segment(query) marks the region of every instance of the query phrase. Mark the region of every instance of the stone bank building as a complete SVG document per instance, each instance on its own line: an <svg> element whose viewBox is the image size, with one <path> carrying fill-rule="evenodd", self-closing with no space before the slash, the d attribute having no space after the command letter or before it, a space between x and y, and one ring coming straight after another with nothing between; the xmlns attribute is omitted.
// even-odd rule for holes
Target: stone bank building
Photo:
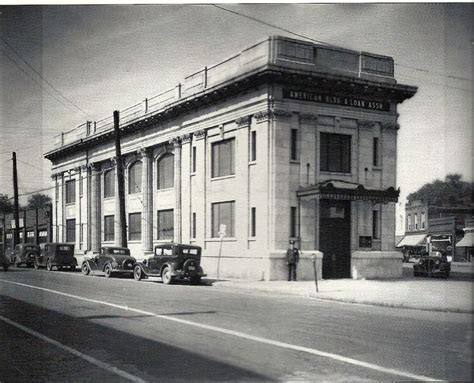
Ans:
<svg viewBox="0 0 474 383"><path fill-rule="evenodd" d="M133 256L141 259L151 253L155 244L172 241L200 245L203 250L202 266L208 275L214 276L221 246L220 276L269 280L286 278L285 252L290 238L296 240L303 252L298 270L300 279L313 278L312 256L323 278L391 277L401 274L401 254L395 251L395 206L400 191L396 190L397 105L416 94L416 87L399 84L394 77L393 58L370 53L353 51L274 35L225 60L191 75L175 88L120 111L121 146L125 161L125 181L128 243ZM119 215L112 112L110 117L99 121L90 121L57 137L56 147L44 155L51 161L55 192L53 207L53 234L55 240L75 243L77 253L96 253L101 246L120 243ZM218 234L225 227L222 243Z"/></svg>

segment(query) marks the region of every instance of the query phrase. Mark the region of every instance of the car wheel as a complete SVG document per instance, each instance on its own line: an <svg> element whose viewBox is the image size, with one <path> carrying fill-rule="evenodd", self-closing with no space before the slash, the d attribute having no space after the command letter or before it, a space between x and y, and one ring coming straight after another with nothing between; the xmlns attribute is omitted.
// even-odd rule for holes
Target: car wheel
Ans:
<svg viewBox="0 0 474 383"><path fill-rule="evenodd" d="M18 262L18 258L15 258L15 259L14 263L15 267L20 267L21 262L22 261Z"/></svg>
<svg viewBox="0 0 474 383"><path fill-rule="evenodd" d="M50 260L48 259L46 264L46 268L48 271L52 271L52 265Z"/></svg>
<svg viewBox="0 0 474 383"><path fill-rule="evenodd" d="M90 273L90 269L87 263L85 261L82 265L81 269L82 273L82 274L87 275L91 274Z"/></svg>
<svg viewBox="0 0 474 383"><path fill-rule="evenodd" d="M37 260L35 259L34 263L34 267L35 269L39 269L39 264Z"/></svg>
<svg viewBox="0 0 474 383"><path fill-rule="evenodd" d="M195 276L190 278L190 281L192 285L199 285L201 282L201 277L199 276Z"/></svg>
<svg viewBox="0 0 474 383"><path fill-rule="evenodd" d="M163 283L166 284L171 284L173 280L173 278L171 274L170 268L169 267L165 267L163 270L161 275Z"/></svg>
<svg viewBox="0 0 474 383"><path fill-rule="evenodd" d="M110 264L106 264L104 268L105 277L108 278L110 278L112 275L112 268Z"/></svg>
<svg viewBox="0 0 474 383"><path fill-rule="evenodd" d="M133 276L136 281L140 281L143 277L143 273L140 266L136 265L134 269Z"/></svg>

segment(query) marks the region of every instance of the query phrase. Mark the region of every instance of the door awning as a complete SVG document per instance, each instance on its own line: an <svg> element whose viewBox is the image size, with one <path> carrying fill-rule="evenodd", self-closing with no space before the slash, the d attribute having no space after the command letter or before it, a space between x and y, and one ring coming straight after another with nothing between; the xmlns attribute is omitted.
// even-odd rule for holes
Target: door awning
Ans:
<svg viewBox="0 0 474 383"><path fill-rule="evenodd" d="M422 245L422 244L425 239L427 235L425 234L415 234L413 235L407 235L395 246L398 248L405 246L418 246Z"/></svg>
<svg viewBox="0 0 474 383"><path fill-rule="evenodd" d="M330 180L314 185L301 188L296 192L299 199L324 199L347 200L355 201L356 200L372 201L376 203L380 203L397 202L399 197L400 191L390 187L387 189L367 189L362 185L349 182Z"/></svg>
<svg viewBox="0 0 474 383"><path fill-rule="evenodd" d="M456 245L456 247L474 247L474 232L466 232L464 236Z"/></svg>

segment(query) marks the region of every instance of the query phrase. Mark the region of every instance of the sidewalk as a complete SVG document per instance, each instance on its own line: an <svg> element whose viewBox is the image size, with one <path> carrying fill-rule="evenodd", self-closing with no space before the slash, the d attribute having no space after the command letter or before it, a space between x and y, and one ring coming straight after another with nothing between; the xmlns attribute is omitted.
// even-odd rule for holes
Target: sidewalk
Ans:
<svg viewBox="0 0 474 383"><path fill-rule="evenodd" d="M363 280L343 279L318 281L319 293L316 292L314 281L300 281L296 282L278 281L257 281L227 280L213 281L212 285L216 287L222 287L270 293L281 295L293 295L314 299L400 308L447 312L474 313L472 300L474 281L469 279L463 279L415 278L406 274L403 279L391 280Z"/></svg>

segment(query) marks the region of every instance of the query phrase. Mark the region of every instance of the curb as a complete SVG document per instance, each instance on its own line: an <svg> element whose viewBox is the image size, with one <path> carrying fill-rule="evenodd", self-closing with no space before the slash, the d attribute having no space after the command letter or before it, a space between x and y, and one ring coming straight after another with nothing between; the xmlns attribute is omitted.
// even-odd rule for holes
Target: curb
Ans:
<svg viewBox="0 0 474 383"><path fill-rule="evenodd" d="M363 301L359 301L352 299L342 299L326 297L319 297L312 293L309 296L310 298L322 301L337 302L342 303L364 305L393 308L405 309L425 311L436 312L455 313L470 314L474 314L474 310L470 309L454 308L445 308L425 307L421 307L413 305L407 304L386 303L378 302Z"/></svg>

